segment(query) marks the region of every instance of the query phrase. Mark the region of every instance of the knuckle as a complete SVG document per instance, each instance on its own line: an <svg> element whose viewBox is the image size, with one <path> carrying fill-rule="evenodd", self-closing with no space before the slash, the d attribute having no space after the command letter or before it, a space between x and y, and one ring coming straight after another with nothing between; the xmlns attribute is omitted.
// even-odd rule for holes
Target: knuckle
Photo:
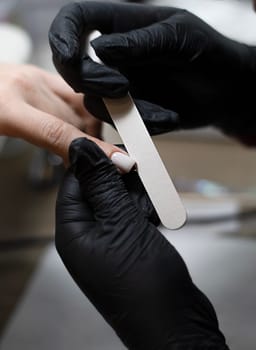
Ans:
<svg viewBox="0 0 256 350"><path fill-rule="evenodd" d="M43 121L42 124L41 129L43 138L52 146L55 146L56 148L62 144L65 137L66 131L66 127L65 123L59 120L55 120L57 121Z"/></svg>
<svg viewBox="0 0 256 350"><path fill-rule="evenodd" d="M16 72L10 76L11 82L12 85L19 87L19 88L27 90L27 89L31 89L31 87L30 78L29 80L25 73L20 72Z"/></svg>

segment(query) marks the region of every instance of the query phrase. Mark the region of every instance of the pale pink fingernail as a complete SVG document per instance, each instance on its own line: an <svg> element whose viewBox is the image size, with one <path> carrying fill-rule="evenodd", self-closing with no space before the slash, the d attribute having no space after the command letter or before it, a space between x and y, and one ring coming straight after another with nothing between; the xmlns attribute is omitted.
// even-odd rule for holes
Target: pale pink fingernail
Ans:
<svg viewBox="0 0 256 350"><path fill-rule="evenodd" d="M127 173L133 168L136 163L135 160L128 156L120 152L114 152L111 157L111 161L121 170L126 173Z"/></svg>

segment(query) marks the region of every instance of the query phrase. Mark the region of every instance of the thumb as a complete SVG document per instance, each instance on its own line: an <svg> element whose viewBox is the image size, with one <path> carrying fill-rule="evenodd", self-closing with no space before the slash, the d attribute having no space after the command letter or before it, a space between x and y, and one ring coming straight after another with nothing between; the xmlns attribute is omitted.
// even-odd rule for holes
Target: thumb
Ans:
<svg viewBox="0 0 256 350"><path fill-rule="evenodd" d="M128 194L124 184L121 179L120 175L112 163L96 144L84 138L80 138L73 141L70 146L69 151L71 168L79 182L83 198L87 200L94 213L96 220L101 222L104 227L104 231L114 230L121 232L125 232L129 226L131 230L131 223L136 222L138 223L146 220L142 214L137 210Z"/></svg>

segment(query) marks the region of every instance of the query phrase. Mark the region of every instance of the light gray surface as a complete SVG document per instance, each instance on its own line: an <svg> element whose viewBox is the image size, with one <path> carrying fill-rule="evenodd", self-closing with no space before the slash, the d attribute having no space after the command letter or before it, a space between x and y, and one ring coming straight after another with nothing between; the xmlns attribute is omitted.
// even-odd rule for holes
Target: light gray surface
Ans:
<svg viewBox="0 0 256 350"><path fill-rule="evenodd" d="M256 239L236 236L236 231L241 229L237 223L233 222L228 224L214 225L188 226L179 231L166 232L167 237L179 250L187 263L194 279L198 286L209 296L217 311L221 325L232 350L255 350L256 344L256 275L255 271L256 261ZM50 246L34 276L24 297L12 318L0 345L1 350L71 350L120 350L124 349L115 335L81 293L66 272L55 251L54 247Z"/></svg>

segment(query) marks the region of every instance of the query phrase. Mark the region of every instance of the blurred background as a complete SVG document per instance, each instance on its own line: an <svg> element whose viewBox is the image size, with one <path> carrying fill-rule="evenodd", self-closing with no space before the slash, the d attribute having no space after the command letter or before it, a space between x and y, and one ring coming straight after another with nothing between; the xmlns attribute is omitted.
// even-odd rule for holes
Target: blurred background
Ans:
<svg viewBox="0 0 256 350"><path fill-rule="evenodd" d="M117 350L124 349L117 338L74 284L60 261L54 248L54 209L58 185L63 173L63 166L59 158L22 141L0 137L0 350L25 350L51 350L56 349ZM256 150L243 147L212 128L168 134L153 138L160 153L181 195L188 214L188 222L183 229L173 232L162 229L167 238L175 245L184 258L197 285L209 296L217 311L221 325L232 350L255 350L256 344L256 203ZM50 24L60 7L69 2L65 0L0 0L0 62L31 63L50 71L54 71L47 37ZM157 0L143 3L170 5L185 8L198 15L224 34L232 38L252 45L256 45L256 17L250 0ZM104 124L104 138L111 143L121 142L118 135L109 127Z"/></svg>

